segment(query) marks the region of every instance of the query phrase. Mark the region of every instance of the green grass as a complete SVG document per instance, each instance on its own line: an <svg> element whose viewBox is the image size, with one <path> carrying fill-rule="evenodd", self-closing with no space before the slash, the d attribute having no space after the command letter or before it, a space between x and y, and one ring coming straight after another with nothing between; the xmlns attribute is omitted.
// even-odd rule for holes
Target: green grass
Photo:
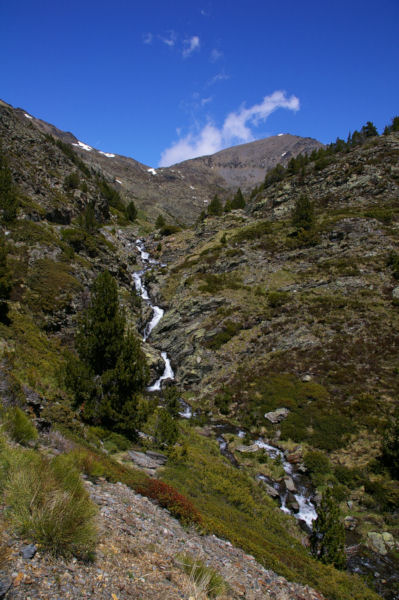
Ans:
<svg viewBox="0 0 399 600"><path fill-rule="evenodd" d="M18 443L25 445L36 440L38 436L37 430L32 422L29 418L20 408L16 407L17 408L10 408L7 412L5 418L5 425L8 432L13 440Z"/></svg>
<svg viewBox="0 0 399 600"><path fill-rule="evenodd" d="M72 298L81 288L80 282L73 276L71 267L67 264L49 259L41 259L36 261L28 275L27 282L29 289L26 296L26 300L29 307L33 312L39 312L50 313L58 310L67 308Z"/></svg>
<svg viewBox="0 0 399 600"><path fill-rule="evenodd" d="M168 463L162 475L163 480L175 486L179 491L192 500L202 515L204 527L210 532L230 541L252 555L266 567L272 569L291 580L310 585L324 594L330 600L369 600L378 598L357 576L351 576L315 561L299 541L298 531L292 519L281 512L255 482L243 472L232 467L222 458L216 443L194 432L188 425L184 423L182 435L187 444L187 455L174 463Z"/></svg>
<svg viewBox="0 0 399 600"><path fill-rule="evenodd" d="M61 455L51 461L32 450L11 449L3 446L0 458L2 468L0 486L6 508L6 518L16 533L38 544L45 550L57 555L69 556L74 555L84 559L93 558L97 536L94 519L97 509L90 499L81 481L78 471L67 464L65 457Z"/></svg>
<svg viewBox="0 0 399 600"><path fill-rule="evenodd" d="M188 574L195 585L198 592L206 593L209 598L216 598L223 594L227 589L227 585L219 573L212 568L207 566L203 561L198 558L194 558L190 555L186 553L177 555L177 559L178 563L186 574Z"/></svg>
<svg viewBox="0 0 399 600"><path fill-rule="evenodd" d="M7 358L11 365L13 375L19 383L27 384L40 393L46 395L48 399L53 399L59 391L59 375L65 363L61 346L58 340L49 338L33 321L31 317L11 309L10 314L11 323L9 327L0 324L0 333L8 347Z"/></svg>

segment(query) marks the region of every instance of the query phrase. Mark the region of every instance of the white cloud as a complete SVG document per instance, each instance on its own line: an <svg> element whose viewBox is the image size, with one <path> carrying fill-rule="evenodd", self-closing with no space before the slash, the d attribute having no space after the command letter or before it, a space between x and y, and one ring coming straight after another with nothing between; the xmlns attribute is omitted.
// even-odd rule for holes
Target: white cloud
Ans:
<svg viewBox="0 0 399 600"><path fill-rule="evenodd" d="M213 100L213 97L211 96L203 98L202 98L200 102L201 102L201 106L204 106L209 103Z"/></svg>
<svg viewBox="0 0 399 600"><path fill-rule="evenodd" d="M143 43L146 44L151 44L153 40L153 34L149 32L143 35Z"/></svg>
<svg viewBox="0 0 399 600"><path fill-rule="evenodd" d="M229 113L225 119L222 127L219 128L209 121L197 134L190 133L173 144L161 154L160 166L168 166L192 158L214 153L233 144L249 142L254 139L252 128L257 126L260 122L265 121L272 112L279 108L284 108L295 111L299 109L299 99L294 95L287 97L285 92L276 90L273 94L264 97L262 102L249 108L242 107L236 112Z"/></svg>
<svg viewBox="0 0 399 600"><path fill-rule="evenodd" d="M190 38L183 41L184 46L182 54L184 58L186 58L190 56L195 50L199 50L200 46L200 40L199 36L193 36Z"/></svg>
<svg viewBox="0 0 399 600"><path fill-rule="evenodd" d="M177 37L176 33L173 30L169 32L167 37L161 36L160 35L158 36L161 41L168 46L171 47L175 46Z"/></svg>
<svg viewBox="0 0 399 600"><path fill-rule="evenodd" d="M210 57L210 61L213 63L219 60L223 56L223 52L219 50L215 49L214 48L211 52Z"/></svg>
<svg viewBox="0 0 399 600"><path fill-rule="evenodd" d="M223 72L219 72L221 73L218 73L208 81L207 80L206 87L208 87L220 81L222 81L230 79L230 76Z"/></svg>

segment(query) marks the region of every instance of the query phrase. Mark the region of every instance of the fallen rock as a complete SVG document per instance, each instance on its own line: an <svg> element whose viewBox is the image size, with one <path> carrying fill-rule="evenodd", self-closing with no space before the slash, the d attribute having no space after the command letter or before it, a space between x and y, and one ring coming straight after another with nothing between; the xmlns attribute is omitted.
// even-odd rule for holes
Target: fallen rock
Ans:
<svg viewBox="0 0 399 600"><path fill-rule="evenodd" d="M367 544L370 548L379 554L384 556L388 553L387 544L390 550L390 546L385 542L383 535L377 532L368 532L367 537L368 537ZM388 542L391 542L392 535L388 533Z"/></svg>
<svg viewBox="0 0 399 600"><path fill-rule="evenodd" d="M284 478L285 485L287 490L292 493L296 493L297 491L297 489L294 482L292 478L288 476Z"/></svg>
<svg viewBox="0 0 399 600"><path fill-rule="evenodd" d="M392 298L395 300L399 300L399 287L395 287L392 291Z"/></svg>
<svg viewBox="0 0 399 600"><path fill-rule="evenodd" d="M273 411L271 411L267 413L265 413L264 417L270 421L271 423L276 424L280 422L285 419L288 415L290 411L286 408L280 408Z"/></svg>
<svg viewBox="0 0 399 600"><path fill-rule="evenodd" d="M158 458L145 454L141 452L133 451L128 451L127 454L131 460L135 463L135 465L145 470L154 471L165 464L166 460L163 460L165 457L161 460Z"/></svg>
<svg viewBox="0 0 399 600"><path fill-rule="evenodd" d="M245 453L251 453L259 451L260 447L256 444L252 444L254 445L245 446L245 445L238 446L236 449L238 452Z"/></svg>
<svg viewBox="0 0 399 600"><path fill-rule="evenodd" d="M20 551L21 556L25 559L32 559L35 555L37 551L36 545L32 544L28 544L30 545L23 546Z"/></svg>

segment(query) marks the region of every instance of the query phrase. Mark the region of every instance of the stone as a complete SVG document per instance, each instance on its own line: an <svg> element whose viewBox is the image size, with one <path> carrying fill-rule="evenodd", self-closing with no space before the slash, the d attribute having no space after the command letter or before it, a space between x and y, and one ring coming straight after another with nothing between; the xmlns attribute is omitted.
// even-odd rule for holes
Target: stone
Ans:
<svg viewBox="0 0 399 600"><path fill-rule="evenodd" d="M131 460L139 467L145 470L154 471L165 463L159 460L149 456L141 452L133 451L128 451L128 455Z"/></svg>
<svg viewBox="0 0 399 600"><path fill-rule="evenodd" d="M367 537L368 537L367 544L370 548L379 554L384 556L388 553L382 534L375 532L368 532Z"/></svg>
<svg viewBox="0 0 399 600"><path fill-rule="evenodd" d="M286 418L290 412L289 409L285 408L281 407L283 408L276 409L275 411L271 411L267 413L265 413L264 417L270 421L271 423L276 424L280 422Z"/></svg>
<svg viewBox="0 0 399 600"><path fill-rule="evenodd" d="M392 534L388 532L383 532L382 535L383 540L386 546L390 549L394 548L395 546L395 540Z"/></svg>
<svg viewBox="0 0 399 600"><path fill-rule="evenodd" d="M244 453L251 453L259 451L259 447L257 444L253 444L253 445L246 446L244 445L239 446L235 449L239 452Z"/></svg>
<svg viewBox="0 0 399 600"><path fill-rule="evenodd" d="M395 300L399 300L399 286L397 287L395 287L392 291L392 298Z"/></svg>
<svg viewBox="0 0 399 600"><path fill-rule="evenodd" d="M12 580L7 578L7 579L0 580L0 600L6 597L7 594L12 584Z"/></svg>
<svg viewBox="0 0 399 600"><path fill-rule="evenodd" d="M288 476L289 477L285 477L284 480L286 488L289 492L293 493L297 492L297 489L294 482L292 478Z"/></svg>
<svg viewBox="0 0 399 600"><path fill-rule="evenodd" d="M307 374L302 377L302 382L310 382L312 380L312 376L308 374Z"/></svg>
<svg viewBox="0 0 399 600"><path fill-rule="evenodd" d="M37 549L35 545L34 544L30 544L22 547L20 552L21 556L25 559L32 559L35 555L37 551Z"/></svg>

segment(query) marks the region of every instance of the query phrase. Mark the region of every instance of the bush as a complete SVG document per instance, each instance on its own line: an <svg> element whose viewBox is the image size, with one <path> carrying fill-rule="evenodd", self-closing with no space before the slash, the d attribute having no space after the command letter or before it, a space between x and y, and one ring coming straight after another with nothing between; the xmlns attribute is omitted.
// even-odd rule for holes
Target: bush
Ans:
<svg viewBox="0 0 399 600"><path fill-rule="evenodd" d="M94 522L96 508L91 501L80 479L78 472L67 463L63 454L51 462L34 451L9 450L2 452L1 458L4 467L2 486L7 507L7 516L15 530L53 554L66 556L75 555L81 558L91 558L95 547L96 539L96 530Z"/></svg>
<svg viewBox="0 0 399 600"><path fill-rule="evenodd" d="M268 303L271 308L277 308L283 306L289 299L289 293L287 292L271 291L268 294Z"/></svg>
<svg viewBox="0 0 399 600"><path fill-rule="evenodd" d="M212 568L207 566L198 558L195 559L188 554L184 553L177 556L178 563L187 574L188 574L195 585L198 593L204 593L211 598L216 598L226 592L227 586L223 578Z"/></svg>
<svg viewBox="0 0 399 600"><path fill-rule="evenodd" d="M305 455L304 460L305 465L308 470L313 474L325 475L331 472L331 465L329 460L327 456L323 453L319 451L310 451Z"/></svg>
<svg viewBox="0 0 399 600"><path fill-rule="evenodd" d="M31 421L20 408L14 408L9 410L6 417L6 428L14 441L21 444L25 445L31 441L35 441L38 436L37 430Z"/></svg>
<svg viewBox="0 0 399 600"><path fill-rule="evenodd" d="M64 179L63 188L67 191L78 189L80 184L80 180L79 173L75 171L66 176Z"/></svg>
<svg viewBox="0 0 399 600"><path fill-rule="evenodd" d="M126 216L128 220L132 222L136 219L137 215L137 210L135 205L133 201L130 201L126 208Z"/></svg>
<svg viewBox="0 0 399 600"><path fill-rule="evenodd" d="M294 208L292 214L292 224L298 232L302 230L309 231L313 229L315 224L314 209L313 205L306 195L302 195L296 200Z"/></svg>
<svg viewBox="0 0 399 600"><path fill-rule="evenodd" d="M161 507L168 509L171 514L177 518L184 524L193 524L200 525L202 521L201 515L190 501L173 487L159 480L149 479L146 485L137 489L137 491L141 494L157 501Z"/></svg>

